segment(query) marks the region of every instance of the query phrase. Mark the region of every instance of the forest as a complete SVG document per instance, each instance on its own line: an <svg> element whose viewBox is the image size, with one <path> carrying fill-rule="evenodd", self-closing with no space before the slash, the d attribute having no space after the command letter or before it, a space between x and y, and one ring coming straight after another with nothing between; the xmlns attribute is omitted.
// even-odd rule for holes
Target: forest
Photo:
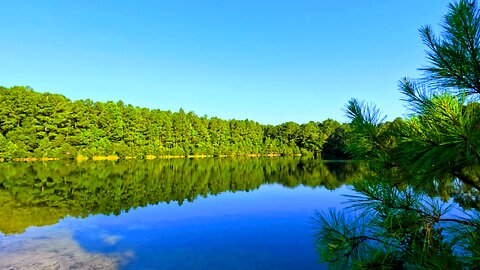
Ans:
<svg viewBox="0 0 480 270"><path fill-rule="evenodd" d="M441 24L442 31L438 37L429 25L420 29L421 37L426 47L428 65L422 68L423 74L418 79L402 78L399 87L411 115L388 123L376 107L354 98L347 103L345 110L351 121L345 125L331 119L303 124L289 122L278 125L265 125L249 120L225 120L214 117L201 116L182 110L175 112L135 107L122 102L81 100L72 101L62 95L36 92L28 87L0 87L0 158L9 159L36 157L71 159L82 157L111 156L122 158L148 158L152 156L202 156L297 155L321 157L325 159L350 159L363 161L359 168L353 163L343 163L351 173L335 183L334 169L314 163L315 159L293 160L274 166L259 167L260 159L253 159L241 164L235 159L202 159L207 164L202 170L195 159L170 160L165 163L117 163L123 166L110 167L107 163L79 163L72 172L67 165L48 172L41 163L3 163L0 199L16 204L5 210L4 216L16 216L15 205L29 206L34 213L43 205L56 205L64 211L50 218L51 223L66 215L80 216L90 213L113 213L161 201L182 203L196 198L229 190L252 190L264 183L280 183L287 187L298 185L335 187L344 183L352 185L356 195L347 196L347 206L341 211L333 209L315 214L312 221L315 225L314 243L322 259L336 269L479 269L480 252L480 11L476 1L460 0L451 4ZM11 233L21 232L26 225L36 221L18 219L12 228L3 223L1 230ZM111 189L98 195L98 182L108 182ZM74 188L67 184L69 174L84 176L72 181ZM288 176L291 168L299 169L300 175ZM145 188L135 183L153 179ZM18 175L9 169L12 164L18 164ZM189 178L192 182L176 183L175 179ZM99 170L103 172L98 181L92 181ZM74 192L80 195L80 200L71 199ZM223 183L209 176L218 174ZM117 175L127 175L127 181ZM128 204L120 205L121 198Z"/></svg>
<svg viewBox="0 0 480 270"><path fill-rule="evenodd" d="M136 107L120 101L96 102L88 99L72 101L62 95L49 93L39 93L28 87L16 86L8 88L0 86L0 158L6 159L25 158L40 158L45 157L67 159L82 157L106 156L138 158L161 156L195 156L204 155L208 156L277 155L297 155L320 156L323 151L327 158L344 158L343 139L348 132L348 125L329 119L322 122L311 122L304 124L289 122L278 125L263 125L250 120L225 120L214 117L198 116L192 112L186 112L182 109L176 112Z"/></svg>

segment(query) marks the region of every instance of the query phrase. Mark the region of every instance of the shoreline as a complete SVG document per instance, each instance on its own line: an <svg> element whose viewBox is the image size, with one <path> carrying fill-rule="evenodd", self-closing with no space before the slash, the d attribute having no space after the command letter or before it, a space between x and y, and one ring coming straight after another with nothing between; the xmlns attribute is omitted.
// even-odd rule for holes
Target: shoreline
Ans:
<svg viewBox="0 0 480 270"><path fill-rule="evenodd" d="M158 156L152 155L146 155L145 157L141 158L131 156L121 157L113 155L105 156L94 156L90 157L82 156L78 156L73 159L63 158L42 157L40 158L33 157L19 158L13 158L9 159L5 158L0 158L0 162L6 162L10 161L15 162L29 162L42 161L44 162L49 161L70 160L74 160L79 162L86 161L106 161L129 160L137 159L140 160L169 159L190 158L204 158L221 157L219 158L228 157L269 157L292 156L303 156L299 154L284 155L276 153L269 154L256 154L234 155L217 155L219 156L211 155L162 155Z"/></svg>

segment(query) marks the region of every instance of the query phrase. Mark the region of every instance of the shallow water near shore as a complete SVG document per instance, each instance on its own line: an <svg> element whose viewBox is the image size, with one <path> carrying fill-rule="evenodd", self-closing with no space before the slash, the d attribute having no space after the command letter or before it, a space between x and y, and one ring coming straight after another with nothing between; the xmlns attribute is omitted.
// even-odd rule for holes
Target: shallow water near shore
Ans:
<svg viewBox="0 0 480 270"><path fill-rule="evenodd" d="M2 167L0 197L4 205L0 210L5 218L0 224L0 247L0 269L324 269L314 248L312 216L315 210L325 210L331 207L342 208L343 194L353 193L347 186L354 173L349 163L326 163L316 160L303 160L299 158L271 158L213 159L189 160L132 161L95 163L38 163L12 164Z"/></svg>

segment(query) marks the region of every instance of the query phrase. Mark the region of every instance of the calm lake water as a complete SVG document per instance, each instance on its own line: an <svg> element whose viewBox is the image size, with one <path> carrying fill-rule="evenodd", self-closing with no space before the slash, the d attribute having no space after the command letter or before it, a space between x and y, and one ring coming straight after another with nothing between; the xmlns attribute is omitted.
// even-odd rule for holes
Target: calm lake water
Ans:
<svg viewBox="0 0 480 270"><path fill-rule="evenodd" d="M347 186L356 176L355 163L323 163L317 159L284 158L222 158L105 162L0 163L0 269L324 269L314 248L312 216L315 210L326 210L331 207L342 208L343 194L353 194Z"/></svg>

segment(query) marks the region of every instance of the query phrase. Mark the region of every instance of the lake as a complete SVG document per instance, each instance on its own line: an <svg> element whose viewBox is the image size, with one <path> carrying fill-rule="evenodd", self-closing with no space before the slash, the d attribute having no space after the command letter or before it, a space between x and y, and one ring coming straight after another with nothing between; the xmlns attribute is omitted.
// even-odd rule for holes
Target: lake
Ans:
<svg viewBox="0 0 480 270"><path fill-rule="evenodd" d="M342 195L353 193L347 185L358 176L355 163L329 162L296 157L222 158L103 161L92 162L0 163L0 269L325 269L314 247L312 217L316 210L341 209L345 200Z"/></svg>

